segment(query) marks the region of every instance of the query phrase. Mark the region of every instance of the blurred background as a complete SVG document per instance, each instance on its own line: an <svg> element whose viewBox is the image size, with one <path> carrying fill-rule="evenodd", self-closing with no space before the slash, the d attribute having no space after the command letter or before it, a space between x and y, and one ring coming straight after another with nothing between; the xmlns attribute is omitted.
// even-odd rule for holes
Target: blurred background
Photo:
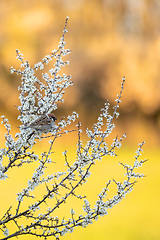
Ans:
<svg viewBox="0 0 160 240"><path fill-rule="evenodd" d="M0 101L0 114L6 116L12 124L13 132L16 132L19 124L17 120L18 113L14 105L18 105L18 87L20 83L20 77L10 73L9 69L12 65L15 69L20 69L20 63L16 58L16 49L20 50L32 66L50 52L57 47L63 30L66 16L70 17L68 24L66 38L66 47L73 51L67 57L71 64L64 69L66 74L71 74L74 85L67 90L64 104L60 104L56 114L58 118L70 114L74 110L78 112L84 128L91 127L96 120L107 98L113 106L121 85L121 79L125 74L126 80L120 111L120 116L116 124L117 129L115 134L121 135L127 131L127 140L123 143L127 150L120 152L127 162L131 150L136 150L136 144L145 140L146 144L144 148L146 158L150 160L145 166L143 172L148 176L136 188L135 192L130 195L120 206L115 207L108 216L86 229L78 229L72 234L67 235L62 239L108 239L112 240L121 239L160 239L160 224L158 218L158 211L160 207L158 201L160 177L159 171L160 141L160 0L141 0L137 1L131 0L44 0L0 0L0 7ZM2 125L0 129L2 141L5 132Z"/></svg>

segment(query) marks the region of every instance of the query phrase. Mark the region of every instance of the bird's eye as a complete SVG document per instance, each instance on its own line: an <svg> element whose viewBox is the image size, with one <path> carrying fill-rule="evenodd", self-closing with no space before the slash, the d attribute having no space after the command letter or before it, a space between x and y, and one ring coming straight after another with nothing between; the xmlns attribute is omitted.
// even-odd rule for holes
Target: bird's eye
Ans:
<svg viewBox="0 0 160 240"><path fill-rule="evenodd" d="M51 119L56 120L57 120L57 118L53 116L51 116Z"/></svg>

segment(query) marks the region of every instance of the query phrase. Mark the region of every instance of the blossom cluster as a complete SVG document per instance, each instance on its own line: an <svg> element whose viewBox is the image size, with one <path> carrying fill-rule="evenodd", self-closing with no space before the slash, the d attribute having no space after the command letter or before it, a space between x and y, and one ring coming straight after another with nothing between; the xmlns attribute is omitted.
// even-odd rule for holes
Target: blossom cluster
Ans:
<svg viewBox="0 0 160 240"><path fill-rule="evenodd" d="M70 234L78 226L85 227L92 223L100 217L106 215L109 209L120 202L132 189L138 178L142 178L144 175L135 172L135 168L139 168L147 160L139 160L144 142L140 144L136 154L133 166L122 163L119 164L126 170L124 182L119 182L114 179L108 181L103 189L98 195L94 206L92 206L88 200L86 194L82 195L79 190L87 181L91 174L92 166L107 156L117 156L116 149L121 147L121 143L126 136L126 134L119 138L115 138L110 146L107 142L107 138L112 132L115 127L113 120L119 116L118 110L121 99L125 81L125 77L122 78L121 90L117 97L115 105L111 114L109 112L109 102L105 103L97 120L91 129L87 128L85 133L83 134L80 122L76 123L76 129L71 130L67 130L68 126L77 120L78 115L75 111L70 115L61 119L56 126L50 133L44 134L40 133L42 132L24 128L30 123L34 121L40 116L48 114L56 110L59 102L63 102L63 96L67 88L72 85L71 76L58 74L62 67L70 62L64 61L62 57L70 53L70 49L65 49L65 36L68 18L65 23L63 34L57 50L53 50L50 54L46 56L32 68L27 60L23 60L23 56L17 49L17 57L21 62L21 66L22 70L17 70L12 67L11 72L21 76L21 84L19 88L19 95L20 105L16 107L20 113L18 117L22 124L14 138L11 134L11 127L7 118L2 115L2 123L6 127L5 142L5 147L0 149L0 179L2 183L15 168L20 168L27 164L37 164L35 169L31 177L26 185L17 195L16 208L9 207L0 219L0 234L2 233L1 239L3 240L22 235L30 235L46 239L53 236L58 240L62 236L69 232ZM71 165L68 159L68 152L66 149L63 153L66 171L62 171L54 172L53 164L54 162L53 147L57 138L61 137L65 134L77 131L78 138L77 142L76 159ZM65 217L65 212L62 218L56 215L57 211L66 203L70 203L70 196L83 202L81 209L81 214L76 213L76 209L70 208L70 218ZM40 155L35 152L33 148L39 141L43 141L45 138L49 138L49 146L48 151L42 151ZM42 73L42 80L38 79L35 73L44 69L46 64L53 60L55 59L54 67L50 69L48 73ZM111 183L116 184L117 191L113 197L109 199L107 194ZM89 139L85 144L82 139L85 134ZM10 223L14 224L15 228L9 229ZM52 173L47 174L47 169L52 169ZM42 192L37 198L37 191Z"/></svg>

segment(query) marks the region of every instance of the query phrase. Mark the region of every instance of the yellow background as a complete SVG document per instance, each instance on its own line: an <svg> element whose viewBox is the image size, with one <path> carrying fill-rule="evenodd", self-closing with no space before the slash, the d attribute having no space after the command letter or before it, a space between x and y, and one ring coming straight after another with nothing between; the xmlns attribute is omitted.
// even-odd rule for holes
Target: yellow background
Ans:
<svg viewBox="0 0 160 240"><path fill-rule="evenodd" d="M160 236L160 227L159 218L160 206L159 202L160 170L159 158L160 154L160 69L160 28L159 23L160 5L159 1L148 0L135 1L85 0L48 0L44 1L40 0L0 0L0 7L0 87L0 115L6 115L12 125L13 136L19 124L17 120L18 113L14 105L18 105L18 93L17 88L20 83L20 78L15 75L10 75L9 67L20 68L20 63L16 58L16 49L20 50L31 65L39 61L52 50L56 48L61 37L66 16L70 17L67 28L69 32L66 36L67 47L73 51L67 58L70 62L70 66L65 69L65 73L72 75L74 86L67 90L64 105L60 104L56 114L59 119L74 110L78 112L84 128L91 126L97 117L104 102L109 99L112 106L116 97L120 90L121 79L125 74L126 82L120 111L121 115L116 122L117 129L112 136L121 135L127 131L127 137L124 141L124 145L118 152L119 158L115 160L106 159L97 165L85 190L88 194L92 204L94 205L95 196L103 187L113 171L118 181L123 173L120 167L116 169L116 165L112 165L112 161L121 161L129 163L133 161L135 151L139 142L145 140L144 157L150 159L139 171L144 173L147 177L139 181L134 190L121 203L110 210L109 214L85 229L77 228L72 234L68 234L61 239L81 239L108 239L112 240L121 239L151 239L158 240ZM21 190L27 183L26 169L19 169L12 172L9 180L0 182L1 203L0 212L3 212L5 208L15 201L17 192ZM72 162L75 150L71 147L76 138L73 133L69 144L65 145L66 141L60 140L57 144L56 152L63 152L66 148L70 151ZM63 166L63 158L59 157L59 172ZM4 129L1 125L1 142L4 141ZM28 236L24 236L19 239L36 239ZM98 181L98 186L93 188L94 181ZM30 169L28 173L31 177Z"/></svg>

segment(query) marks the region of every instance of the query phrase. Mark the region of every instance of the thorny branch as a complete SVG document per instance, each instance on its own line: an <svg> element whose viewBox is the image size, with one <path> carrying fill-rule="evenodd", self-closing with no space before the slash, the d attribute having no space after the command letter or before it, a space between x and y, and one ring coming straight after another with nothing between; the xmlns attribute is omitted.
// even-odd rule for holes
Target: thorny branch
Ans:
<svg viewBox="0 0 160 240"><path fill-rule="evenodd" d="M119 115L118 110L121 99L125 81L125 77L122 78L121 89L115 104L112 115L108 113L109 105L108 101L102 109L97 121L93 126L92 130L86 129L86 133L88 140L86 144L83 143L83 136L80 122L76 124L77 129L67 130L67 127L78 118L78 114L74 112L66 118L62 118L51 132L43 135L40 131L23 128L40 116L53 112L58 108L58 103L63 101L63 96L67 88L72 85L71 76L61 75L58 74L61 68L70 62L67 61L63 62L62 57L70 53L70 49L65 49L65 36L67 24L69 18L67 16L62 36L57 50L53 50L50 54L46 56L32 68L28 62L18 50L16 50L18 60L20 60L23 70L17 70L12 67L11 72L21 76L21 85L19 88L19 93L20 105L17 107L20 113L18 118L22 124L19 128L19 132L13 138L11 134L11 127L8 120L2 115L2 120L7 132L5 135L6 147L0 149L0 178L1 182L7 178L11 170L17 167L22 167L26 164L38 163L26 188L23 188L17 195L17 207L10 206L0 220L0 229L1 239L4 240L23 235L30 235L47 238L53 236L58 239L68 232L72 232L77 226L85 227L101 216L106 215L108 210L121 201L133 188L138 178L142 178L144 174L135 173L134 170L142 165L146 160L139 160L144 142L141 143L136 153L134 165L132 166L123 163L119 163L126 171L125 175L126 179L122 183L115 180L109 180L98 195L94 208L88 202L86 194L82 195L77 192L87 181L91 174L92 166L96 164L97 160L101 160L107 156L116 156L115 149L121 147L121 143L126 135L125 133L121 138L116 137L109 148L106 140L115 127L113 121ZM67 150L63 152L66 170L67 171L47 174L47 169L51 167L54 162L53 152L55 141L66 134L70 134L76 131L78 135L76 157L75 161L71 164L67 155ZM76 199L83 202L83 208L79 216L72 207L70 210L71 218L56 216L56 212L64 204L70 202L71 196ZM50 138L48 152L42 151L41 155L36 154L32 149L39 142L37 141ZM50 69L48 73L42 73L42 80L38 79L35 75L35 71L44 69L45 65L51 61L55 59L54 67ZM117 191L113 197L109 199L107 196L111 182L117 185ZM40 189L44 186L41 196L37 198L35 190ZM10 229L10 223L14 223L14 228Z"/></svg>

